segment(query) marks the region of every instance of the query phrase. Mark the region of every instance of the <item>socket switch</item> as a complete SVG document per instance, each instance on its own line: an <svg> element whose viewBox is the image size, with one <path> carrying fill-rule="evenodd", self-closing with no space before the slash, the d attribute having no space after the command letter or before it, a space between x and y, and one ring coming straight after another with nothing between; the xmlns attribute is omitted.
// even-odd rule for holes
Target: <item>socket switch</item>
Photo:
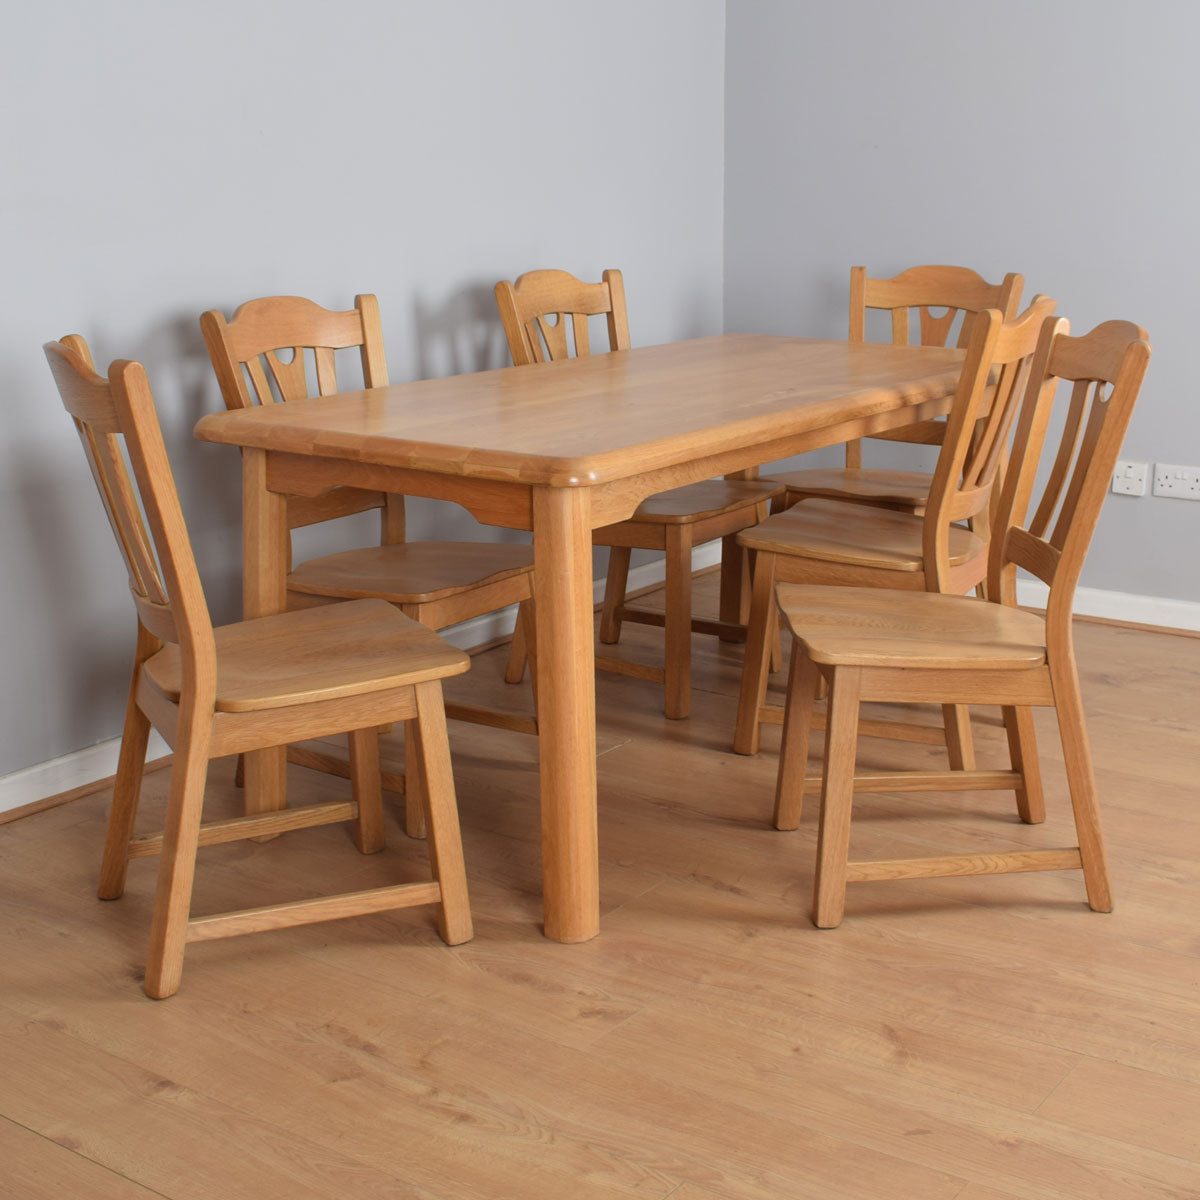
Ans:
<svg viewBox="0 0 1200 1200"><path fill-rule="evenodd" d="M1115 493L1135 496L1146 495L1148 464L1126 460L1118 460L1110 488Z"/></svg>
<svg viewBox="0 0 1200 1200"><path fill-rule="evenodd" d="M1200 500L1200 467L1155 463L1153 484L1153 495L1157 496L1193 500Z"/></svg>

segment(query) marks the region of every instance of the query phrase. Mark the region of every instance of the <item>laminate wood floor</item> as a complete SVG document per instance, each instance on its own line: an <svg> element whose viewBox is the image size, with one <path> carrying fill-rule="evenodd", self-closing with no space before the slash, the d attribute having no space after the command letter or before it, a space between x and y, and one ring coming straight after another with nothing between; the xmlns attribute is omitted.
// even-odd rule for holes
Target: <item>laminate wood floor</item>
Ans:
<svg viewBox="0 0 1200 1200"><path fill-rule="evenodd" d="M191 947L179 996L156 1004L140 992L155 862L135 861L123 901L94 899L107 796L99 793L0 827L0 1197L316 1200L320 1198L791 1200L1181 1200L1200 1196L1200 639L1080 623L1078 645L1118 904L1111 916L1089 912L1078 872L852 886L843 927L819 932L808 921L815 844L813 811L793 834L770 829L778 727L755 760L729 753L741 649L696 638L694 717L665 721L657 686L608 674L598 677L602 935L586 945L554 945L539 932L536 743L520 735L451 723L476 939L451 950L438 941L429 912L413 910ZM404 837L392 806L389 850L364 859L338 827L202 851L195 911L299 897L319 878L321 889L367 886L421 870L425 845ZM1054 726L1039 716L1050 815L1044 827L1021 827L1007 795L863 796L856 810L856 854L875 855L1068 844L1071 832ZM455 690L519 708L528 693L503 685L504 649L482 653ZM936 748L872 741L861 746L866 766L940 763ZM230 762L212 767L210 810L237 811ZM630 625L621 653L656 662L662 632ZM295 796L339 795L348 784L292 767ZM982 710L976 722L982 762L1000 761L998 714ZM166 773L146 778L144 825L161 813Z"/></svg>

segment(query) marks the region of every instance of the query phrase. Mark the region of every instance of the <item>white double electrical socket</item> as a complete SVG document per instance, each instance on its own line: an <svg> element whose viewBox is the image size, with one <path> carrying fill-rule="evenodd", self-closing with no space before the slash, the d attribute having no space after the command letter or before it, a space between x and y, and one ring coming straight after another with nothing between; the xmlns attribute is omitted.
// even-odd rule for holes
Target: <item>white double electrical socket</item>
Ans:
<svg viewBox="0 0 1200 1200"><path fill-rule="evenodd" d="M1200 500L1200 467L1155 463L1152 495L1165 497L1196 500Z"/></svg>

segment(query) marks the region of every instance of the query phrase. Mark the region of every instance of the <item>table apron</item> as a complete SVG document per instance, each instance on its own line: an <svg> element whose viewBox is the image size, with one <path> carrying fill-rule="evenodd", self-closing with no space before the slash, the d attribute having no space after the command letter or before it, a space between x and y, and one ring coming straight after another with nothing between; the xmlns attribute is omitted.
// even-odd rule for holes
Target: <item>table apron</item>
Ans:
<svg viewBox="0 0 1200 1200"><path fill-rule="evenodd" d="M312 497L343 486L450 501L463 507L482 524L529 531L533 526L533 493L540 484L479 478L346 459L267 450L266 487L271 492ZM627 519L644 499L661 491L736 472L870 434L898 428L944 415L950 400L945 397L747 445L731 447L712 454L603 483L588 485L592 498L590 519L592 529Z"/></svg>
<svg viewBox="0 0 1200 1200"><path fill-rule="evenodd" d="M451 501L464 508L483 524L528 531L532 529L532 488L526 483L497 481L342 459L268 451L266 486L272 491L293 495L314 496L342 486Z"/></svg>
<svg viewBox="0 0 1200 1200"><path fill-rule="evenodd" d="M747 445L734 447L676 465L659 467L647 472L592 486L592 528L626 520L646 497L663 491L719 476L732 476L743 470L876 433L900 428L946 415L952 397L946 396L905 407Z"/></svg>

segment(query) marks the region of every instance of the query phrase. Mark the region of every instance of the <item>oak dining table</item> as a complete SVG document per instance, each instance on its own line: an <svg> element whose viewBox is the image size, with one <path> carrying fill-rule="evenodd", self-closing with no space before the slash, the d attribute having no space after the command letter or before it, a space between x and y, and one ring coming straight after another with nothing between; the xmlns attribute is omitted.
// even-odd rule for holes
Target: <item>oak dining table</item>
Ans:
<svg viewBox="0 0 1200 1200"><path fill-rule="evenodd" d="M243 459L243 600L246 619L284 610L289 553L285 498L349 486L457 502L485 525L531 531L534 549L544 933L561 942L583 942L599 932L599 912L592 553L591 530L626 518L651 494L706 478L742 472L791 455L944 414L958 378L961 350L743 334L729 334L574 359L427 380L204 416L194 430L199 439L241 447ZM246 756L246 809L263 812L285 806L286 747Z"/></svg>

